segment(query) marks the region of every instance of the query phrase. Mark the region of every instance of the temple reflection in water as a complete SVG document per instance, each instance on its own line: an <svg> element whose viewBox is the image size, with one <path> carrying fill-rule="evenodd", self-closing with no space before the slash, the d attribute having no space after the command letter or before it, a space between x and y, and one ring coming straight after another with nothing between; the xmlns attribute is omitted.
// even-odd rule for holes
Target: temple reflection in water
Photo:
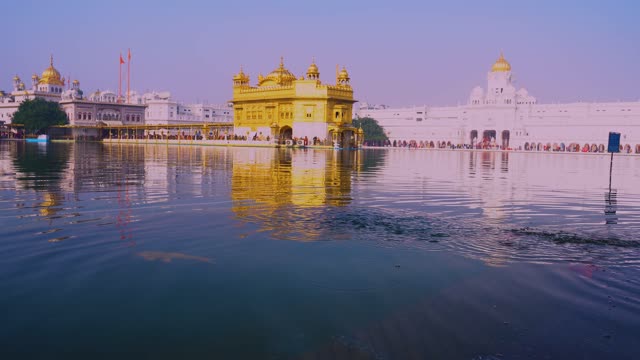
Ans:
<svg viewBox="0 0 640 360"><path fill-rule="evenodd" d="M291 151L275 149L270 151L262 149L238 149L234 156L231 188L232 210L238 218L251 222L259 223L262 230L273 231L273 237L300 240L316 240L321 235L323 214L332 207L344 206L351 202L351 173L358 170L361 164L362 152L314 151Z"/></svg>

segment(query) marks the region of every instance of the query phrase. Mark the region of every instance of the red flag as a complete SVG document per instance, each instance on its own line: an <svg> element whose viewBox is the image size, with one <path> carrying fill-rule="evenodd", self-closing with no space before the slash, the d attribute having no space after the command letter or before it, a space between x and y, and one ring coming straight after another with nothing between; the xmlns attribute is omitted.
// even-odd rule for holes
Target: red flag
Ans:
<svg viewBox="0 0 640 360"><path fill-rule="evenodd" d="M120 64L124 64L125 62L121 54L120 55Z"/></svg>

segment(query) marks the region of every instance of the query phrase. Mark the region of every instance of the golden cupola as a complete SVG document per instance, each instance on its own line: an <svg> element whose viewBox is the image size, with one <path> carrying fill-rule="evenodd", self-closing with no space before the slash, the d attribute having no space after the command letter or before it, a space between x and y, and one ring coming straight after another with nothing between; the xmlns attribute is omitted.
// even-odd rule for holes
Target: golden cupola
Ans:
<svg viewBox="0 0 640 360"><path fill-rule="evenodd" d="M501 53L499 59L494 63L491 69L492 72L507 72L511 71L511 66L509 62L505 59L502 52Z"/></svg>
<svg viewBox="0 0 640 360"><path fill-rule="evenodd" d="M350 79L349 75L345 67L343 67L341 71L338 73L337 78L337 83L339 84L346 85L349 83Z"/></svg>
<svg viewBox="0 0 640 360"><path fill-rule="evenodd" d="M313 60L311 65L308 67L307 72L307 79L309 79L318 80L320 75L319 70L316 64L315 65L315 60Z"/></svg>
<svg viewBox="0 0 640 360"><path fill-rule="evenodd" d="M258 86L273 86L277 85L281 86L286 85L292 85L293 81L297 80L296 76L289 71L284 66L283 58L281 56L281 60L278 68L273 71L259 81Z"/></svg>
<svg viewBox="0 0 640 360"><path fill-rule="evenodd" d="M40 78L39 84L46 84L53 85L64 86L64 80L61 76L59 72L54 68L53 63L53 58L51 55L50 60L50 66L46 69L45 69Z"/></svg>
<svg viewBox="0 0 640 360"><path fill-rule="evenodd" d="M238 86L243 85L248 85L250 80L248 76L243 72L243 69L241 65L240 70L239 74L234 75L233 79L234 85Z"/></svg>

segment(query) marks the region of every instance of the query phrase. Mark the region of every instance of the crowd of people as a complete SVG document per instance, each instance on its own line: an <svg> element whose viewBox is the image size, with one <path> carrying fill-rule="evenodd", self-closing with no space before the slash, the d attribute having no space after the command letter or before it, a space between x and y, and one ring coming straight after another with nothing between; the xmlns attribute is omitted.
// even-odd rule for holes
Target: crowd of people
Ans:
<svg viewBox="0 0 640 360"><path fill-rule="evenodd" d="M474 144L455 144L450 141L432 141L402 140L387 140L373 141L369 140L364 142L364 147L383 147L417 149L466 149L489 150L510 150L525 151L548 152L571 152L594 153L606 153L608 150L604 144L586 144L570 143L568 146L563 143L532 143L526 142L524 146L512 147L496 144L495 141L481 141ZM629 144L621 144L619 149L621 153L634 154L640 154L640 144L633 145Z"/></svg>

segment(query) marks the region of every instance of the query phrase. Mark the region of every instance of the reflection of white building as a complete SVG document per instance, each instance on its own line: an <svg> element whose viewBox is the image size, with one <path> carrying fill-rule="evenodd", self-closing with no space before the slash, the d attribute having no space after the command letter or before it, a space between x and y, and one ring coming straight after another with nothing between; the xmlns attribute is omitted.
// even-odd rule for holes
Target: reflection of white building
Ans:
<svg viewBox="0 0 640 360"><path fill-rule="evenodd" d="M224 105L202 104L204 103L192 104L185 104L172 99L170 92L151 92L143 95L143 102L147 106L146 115L146 124L153 125L187 124L210 123L233 123L232 107Z"/></svg>
<svg viewBox="0 0 640 360"><path fill-rule="evenodd" d="M377 120L384 128L391 140L420 141L475 145L492 143L503 148L525 149L533 146L537 148L555 144L564 147L574 143L582 147L586 144L606 145L609 131L620 132L622 136L621 143L628 146L633 151L640 152L640 102L541 104L523 88L517 90L512 83L511 65L501 55L487 75L487 88L476 87L472 90L467 105L447 107L433 107L425 106L406 108L391 108L364 104L358 112L358 117L371 117Z"/></svg>

